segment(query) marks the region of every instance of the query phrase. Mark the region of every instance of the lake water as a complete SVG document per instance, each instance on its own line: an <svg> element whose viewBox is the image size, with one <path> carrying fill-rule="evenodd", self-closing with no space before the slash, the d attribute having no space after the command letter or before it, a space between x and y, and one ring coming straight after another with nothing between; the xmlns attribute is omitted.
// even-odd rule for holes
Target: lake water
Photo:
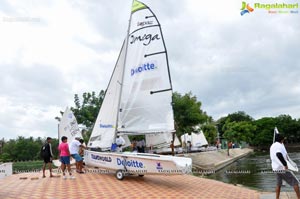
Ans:
<svg viewBox="0 0 300 199"><path fill-rule="evenodd" d="M225 182L226 183L235 184L239 184L248 187L260 190L261 191L274 191L276 184L276 177L274 173L272 173L271 164L269 153L254 153L247 156L229 165L213 174L206 176L207 178ZM299 166L300 164L300 153L289 153L290 158ZM281 191L293 191L293 188L287 184L281 187ZM295 173L299 180L300 178L300 173Z"/></svg>

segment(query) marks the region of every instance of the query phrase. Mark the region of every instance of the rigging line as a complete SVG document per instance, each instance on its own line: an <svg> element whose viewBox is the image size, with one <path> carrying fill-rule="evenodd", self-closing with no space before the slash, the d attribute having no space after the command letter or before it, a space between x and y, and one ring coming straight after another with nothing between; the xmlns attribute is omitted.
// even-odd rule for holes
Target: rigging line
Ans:
<svg viewBox="0 0 300 199"><path fill-rule="evenodd" d="M152 25L143 27L135 30L128 35L131 35L136 32L143 29L147 28L156 27L160 27L160 24L156 24L158 25Z"/></svg>
<svg viewBox="0 0 300 199"><path fill-rule="evenodd" d="M166 89L154 91L150 91L150 93L151 95L157 93L169 91L172 91L172 88L168 88L170 89Z"/></svg>
<svg viewBox="0 0 300 199"><path fill-rule="evenodd" d="M166 53L166 51L160 51L162 52L158 52L149 54L145 54L144 57L153 56L154 55Z"/></svg>

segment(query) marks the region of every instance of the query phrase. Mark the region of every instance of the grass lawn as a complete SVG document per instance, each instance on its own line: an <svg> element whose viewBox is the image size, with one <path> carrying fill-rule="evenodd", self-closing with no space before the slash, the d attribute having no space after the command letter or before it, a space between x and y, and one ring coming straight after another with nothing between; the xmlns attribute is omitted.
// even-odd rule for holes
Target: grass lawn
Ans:
<svg viewBox="0 0 300 199"><path fill-rule="evenodd" d="M43 161L42 160L39 160L35 161L27 161L13 162L13 173L26 172L31 172L41 170L43 165ZM57 168L53 165L52 163L52 168ZM46 169L48 168L47 166Z"/></svg>

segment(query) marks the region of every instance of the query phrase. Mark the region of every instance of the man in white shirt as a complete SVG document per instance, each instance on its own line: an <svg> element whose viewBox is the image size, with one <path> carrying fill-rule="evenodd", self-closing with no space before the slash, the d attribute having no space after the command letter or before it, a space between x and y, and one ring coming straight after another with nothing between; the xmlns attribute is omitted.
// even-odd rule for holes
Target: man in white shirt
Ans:
<svg viewBox="0 0 300 199"><path fill-rule="evenodd" d="M116 143L118 147L117 150L117 152L122 152L122 146L125 145L125 141L124 138L118 135L117 135L116 139Z"/></svg>
<svg viewBox="0 0 300 199"><path fill-rule="evenodd" d="M297 195L297 198L300 199L299 185L299 182L297 178L292 171L287 170L288 168L286 160L287 160L287 152L285 148L283 143L284 141L284 137L280 134L276 134L275 138L275 142L271 145L270 150L270 155L272 163L272 169L276 174L277 181L276 192L276 199L279 199L280 191L282 183L282 180L285 180L289 185L293 187Z"/></svg>
<svg viewBox="0 0 300 199"><path fill-rule="evenodd" d="M75 140L74 140L70 143L70 147L69 148L71 156L76 160L76 172L81 173L85 173L82 171L83 165L83 159L79 154L79 148L81 147L85 148L86 147L79 142L80 138L81 137L76 137Z"/></svg>

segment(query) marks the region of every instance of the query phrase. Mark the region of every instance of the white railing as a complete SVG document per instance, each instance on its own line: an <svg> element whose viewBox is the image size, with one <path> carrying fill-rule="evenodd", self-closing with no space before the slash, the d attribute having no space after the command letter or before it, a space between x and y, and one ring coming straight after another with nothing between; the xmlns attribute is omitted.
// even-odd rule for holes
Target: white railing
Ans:
<svg viewBox="0 0 300 199"><path fill-rule="evenodd" d="M10 162L6 163L4 163L0 164L0 179L1 179L8 176L12 175L12 163Z"/></svg>

